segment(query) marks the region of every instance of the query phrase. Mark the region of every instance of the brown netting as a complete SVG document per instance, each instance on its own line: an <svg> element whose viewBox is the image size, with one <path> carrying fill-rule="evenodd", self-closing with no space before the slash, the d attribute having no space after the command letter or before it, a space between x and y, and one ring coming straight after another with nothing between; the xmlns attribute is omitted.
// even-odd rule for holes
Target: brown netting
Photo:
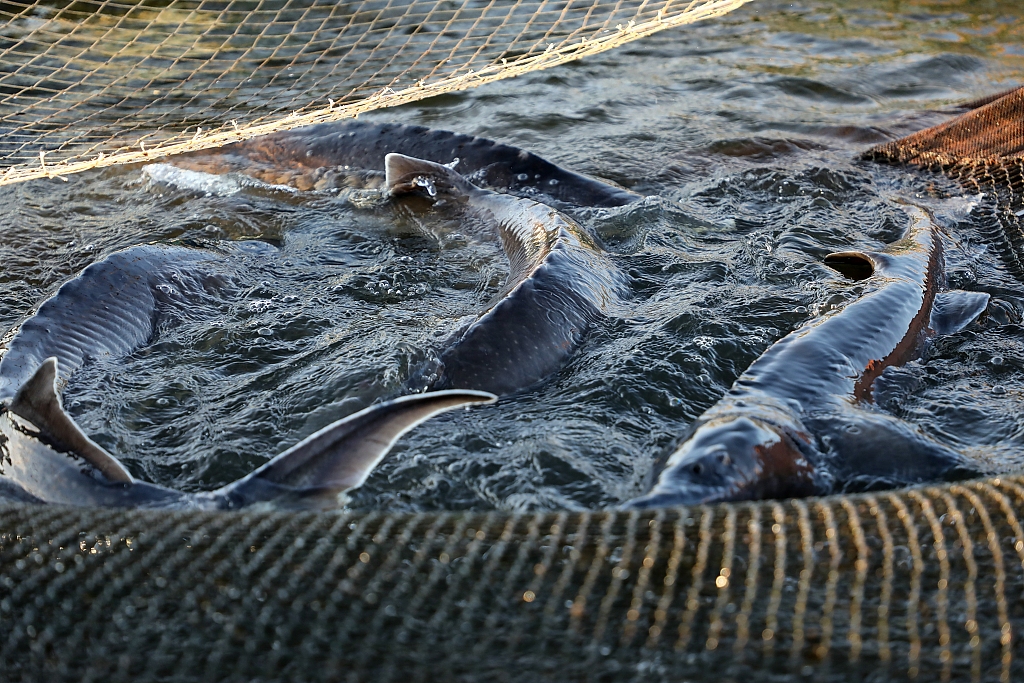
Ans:
<svg viewBox="0 0 1024 683"><path fill-rule="evenodd" d="M880 494L636 511L408 514L104 510L25 505L0 505L0 680L29 682L321 682L544 682L731 681L754 682L961 681L1008 683L1023 680L1024 478L1008 477Z"/></svg>
<svg viewBox="0 0 1024 683"><path fill-rule="evenodd" d="M348 117L553 66L603 51L661 30L724 14L750 0L358 0L143 0L137 3L94 0L43 2L0 0L0 185L217 146L263 134Z"/></svg>
<svg viewBox="0 0 1024 683"><path fill-rule="evenodd" d="M871 149L865 154L868 159L910 165L944 173L971 191L986 195L988 200L978 214L990 228L991 236L998 239L1000 251L1008 266L1019 276L1024 276L1024 230L1020 221L1024 212L1024 86L963 105L968 111L944 123Z"/></svg>

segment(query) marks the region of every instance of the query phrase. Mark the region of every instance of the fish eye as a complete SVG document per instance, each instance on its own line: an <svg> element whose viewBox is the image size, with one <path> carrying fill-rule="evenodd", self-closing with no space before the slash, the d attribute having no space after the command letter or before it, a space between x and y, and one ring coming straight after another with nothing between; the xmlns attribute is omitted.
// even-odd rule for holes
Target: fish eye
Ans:
<svg viewBox="0 0 1024 683"><path fill-rule="evenodd" d="M703 465L700 463L695 463L692 467L692 472L696 475L700 475L703 471Z"/></svg>

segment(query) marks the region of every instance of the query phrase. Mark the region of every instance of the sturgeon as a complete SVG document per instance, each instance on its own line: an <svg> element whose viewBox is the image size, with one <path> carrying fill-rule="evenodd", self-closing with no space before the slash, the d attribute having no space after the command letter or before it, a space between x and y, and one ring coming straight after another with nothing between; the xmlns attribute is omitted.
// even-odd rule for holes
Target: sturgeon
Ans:
<svg viewBox="0 0 1024 683"><path fill-rule="evenodd" d="M359 486L404 433L430 417L459 406L495 401L494 395L475 391L443 391L407 396L375 405L331 424L275 457L244 478L211 492L185 493L136 480L118 460L89 438L63 408L58 388L91 357L128 355L151 339L158 319L172 303L186 304L198 294L227 284L212 254L187 248L144 245L118 252L90 266L40 306L36 314L23 323L0 363L0 490L7 499L83 506L230 509L266 503L278 508L335 508L340 494Z"/></svg>
<svg viewBox="0 0 1024 683"><path fill-rule="evenodd" d="M826 256L825 263L854 280L864 280L869 292L834 314L808 322L769 348L734 384L726 396L697 419L683 443L662 463L658 479L649 493L626 504L632 508L719 501L795 497L900 486L930 481L956 480L979 474L968 459L872 406L874 381L887 367L901 365L919 356L930 338L962 330L988 307L989 294L945 290L942 245L939 230L923 210L908 206L913 222L906 237L880 252L847 251Z"/></svg>
<svg viewBox="0 0 1024 683"><path fill-rule="evenodd" d="M79 505L226 508L269 502L278 507L331 507L344 491L360 486L401 435L432 416L458 406L491 401L537 383L560 368L610 303L626 295L623 276L582 228L557 210L529 199L511 197L477 187L447 166L391 153L385 159L387 191L394 197L419 193L448 212L488 226L500 240L510 261L510 276L498 296L473 322L445 343L436 367L421 370L431 391L381 403L328 426L244 478L215 491L187 494L135 480L118 460L86 436L62 407L58 388L91 357L128 355L152 338L158 316L167 306L187 304L191 296L226 285L210 253L179 247L141 246L113 254L65 285L19 328L0 364L0 448L6 461L2 489L7 498Z"/></svg>
<svg viewBox="0 0 1024 683"><path fill-rule="evenodd" d="M351 120L316 125L255 138L222 147L175 157L172 162L175 166L212 173L239 172L269 183L296 186L299 190L323 189L362 183L376 184L383 180L376 172L384 171L383 162L388 153L400 153L439 163L457 162L458 171L480 187L554 202L563 207L615 207L641 200L641 195L613 184L562 168L531 152L483 138L407 124L375 123Z"/></svg>
<svg viewBox="0 0 1024 683"><path fill-rule="evenodd" d="M559 369L577 347L586 333L616 302L628 296L626 278L578 222L551 206L594 207L624 206L641 198L638 194L559 167L532 153L486 139L410 125L345 121L280 133L174 158L173 166L203 173L239 172L273 184L288 184L303 189L334 187L370 173L370 182L358 185L364 189L378 187L394 199L417 194L449 219L472 231L474 226L486 226L481 238L498 238L510 263L510 275L500 292L471 323L442 343L438 361L417 369L410 385L414 390L460 388L507 395L536 384Z"/></svg>
<svg viewBox="0 0 1024 683"><path fill-rule="evenodd" d="M506 395L535 384L561 368L589 329L628 293L625 278L580 224L555 209L527 198L518 198L479 188L449 167L391 152L385 157L386 187L393 198L413 194L425 198L434 209L466 226L481 225L499 238L510 265L510 275L498 294L478 317L444 343L436 367L420 371L432 389L461 388Z"/></svg>

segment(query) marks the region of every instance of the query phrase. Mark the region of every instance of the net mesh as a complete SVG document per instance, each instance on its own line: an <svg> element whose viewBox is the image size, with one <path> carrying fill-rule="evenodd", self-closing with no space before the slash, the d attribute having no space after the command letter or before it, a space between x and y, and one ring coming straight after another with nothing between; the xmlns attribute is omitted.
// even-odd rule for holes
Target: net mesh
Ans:
<svg viewBox="0 0 1024 683"><path fill-rule="evenodd" d="M1011 477L891 493L632 512L469 513L394 514L83 510L27 505L0 506L0 678L13 681L507 681L898 681L1017 681L1024 677L1019 641L1024 619L1020 597L1024 588L1024 479Z"/></svg>
<svg viewBox="0 0 1024 683"><path fill-rule="evenodd" d="M956 180L968 190L985 195L988 199L976 213L983 229L987 228L1008 267L1019 277L1024 277L1024 227L1020 221L1024 211L1024 86L963 105L967 111L946 122L869 150L866 154L867 158L885 162L909 165L943 173Z"/></svg>
<svg viewBox="0 0 1024 683"><path fill-rule="evenodd" d="M723 14L750 0L423 0L181 0L24 2L0 0L0 184L63 175L100 166L142 161L158 156L215 147L266 133L340 119L542 69L601 52L664 29Z"/></svg>

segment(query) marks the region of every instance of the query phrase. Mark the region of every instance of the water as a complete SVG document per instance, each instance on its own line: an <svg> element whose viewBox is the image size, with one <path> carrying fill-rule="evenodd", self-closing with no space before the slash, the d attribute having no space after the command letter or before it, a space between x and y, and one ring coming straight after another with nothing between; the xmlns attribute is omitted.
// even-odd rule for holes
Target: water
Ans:
<svg viewBox="0 0 1024 683"><path fill-rule="evenodd" d="M1024 329L1024 284L1008 273L964 210L970 198L939 203L925 197L935 179L855 160L866 147L946 119L937 109L1017 85L1024 73L1024 12L1016 2L932 2L757 2L719 20L665 33L585 61L367 116L481 135L526 148L566 167L615 181L649 197L624 209L580 212L632 282L633 298L596 330L557 377L493 406L449 413L418 428L400 443L349 504L390 510L586 508L615 505L641 492L652 463L771 344L803 322L848 300L855 290L820 262L830 250L877 248L901 235L908 222L891 197L921 194L948 228L947 263L951 285L990 292L998 303L989 319L934 344L925 359L884 374L878 404L998 472L1024 465ZM424 232L410 216L384 208L357 208L333 195L271 188L230 178L199 185L128 167L0 188L0 328L11 328L64 281L113 250L148 242L183 242L231 252L236 264L237 290L162 325L153 343L128 359L94 363L73 378L64 401L84 429L143 479L186 490L210 489L237 478L318 428L397 391L411 371L498 292L507 270L498 247L445 225Z"/></svg>

